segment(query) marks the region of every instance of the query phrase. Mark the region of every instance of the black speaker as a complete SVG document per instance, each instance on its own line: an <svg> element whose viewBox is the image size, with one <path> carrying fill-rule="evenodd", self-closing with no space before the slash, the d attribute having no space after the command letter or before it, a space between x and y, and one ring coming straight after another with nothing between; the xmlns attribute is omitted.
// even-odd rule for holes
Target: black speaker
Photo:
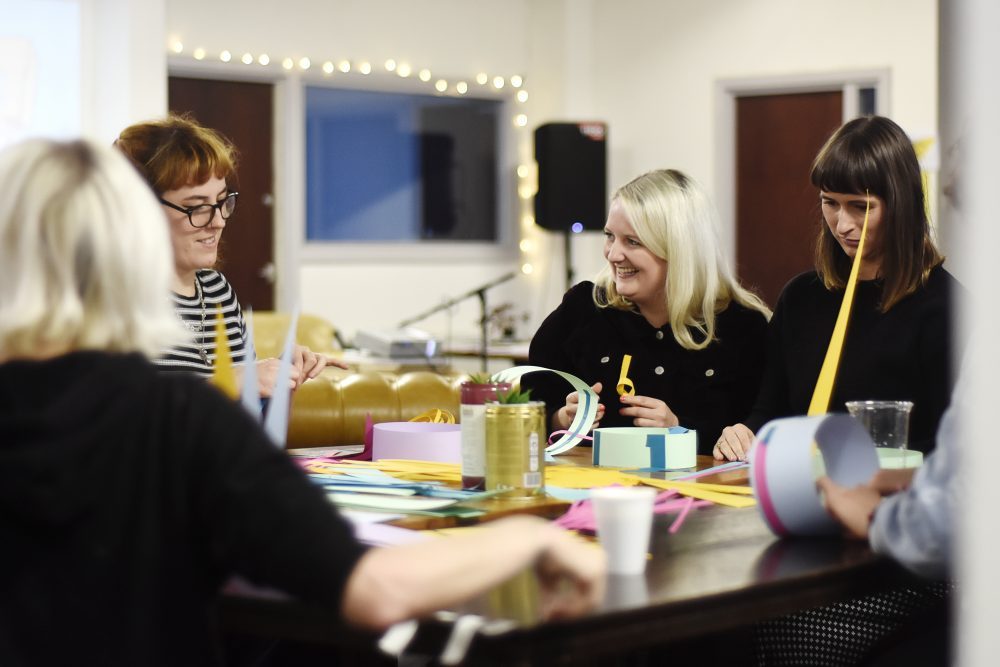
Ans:
<svg viewBox="0 0 1000 667"><path fill-rule="evenodd" d="M585 122L575 123L561 122L541 125L535 131L535 157L538 167L538 188L534 202L536 224L544 228L559 231L571 231L577 222L583 230L602 230L606 221L607 200L606 153L607 125L601 122Z"/></svg>

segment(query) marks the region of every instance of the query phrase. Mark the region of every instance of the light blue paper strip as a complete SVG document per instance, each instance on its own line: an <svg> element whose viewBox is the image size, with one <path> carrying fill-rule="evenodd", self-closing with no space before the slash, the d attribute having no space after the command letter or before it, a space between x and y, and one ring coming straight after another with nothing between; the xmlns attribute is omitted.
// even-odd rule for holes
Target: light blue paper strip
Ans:
<svg viewBox="0 0 1000 667"><path fill-rule="evenodd" d="M551 372L559 375L569 382L578 393L579 405L577 412L566 433L558 440L547 447L545 452L555 455L567 452L581 442L583 438L590 430L596 418L598 404L599 400L597 394L584 382L574 375L560 371L537 366L516 366L495 374L492 379L498 382L518 383L523 375L534 372Z"/></svg>
<svg viewBox="0 0 1000 667"><path fill-rule="evenodd" d="M546 485L546 494L559 500L570 502L574 502L589 498L590 494L589 489L580 489L560 487L554 487L550 485Z"/></svg>
<svg viewBox="0 0 1000 667"><path fill-rule="evenodd" d="M287 389L290 378L291 361L299 312L297 307L293 312L284 344L283 350L275 384L264 425L265 430L271 438L275 445L283 449L286 443L291 392Z"/></svg>
<svg viewBox="0 0 1000 667"><path fill-rule="evenodd" d="M243 380L241 394L241 403L248 412L258 420L262 419L262 412L257 375L255 349L253 345L253 316L252 309L248 308L246 312L246 319L247 340L251 342L245 349L245 362L243 366Z"/></svg>

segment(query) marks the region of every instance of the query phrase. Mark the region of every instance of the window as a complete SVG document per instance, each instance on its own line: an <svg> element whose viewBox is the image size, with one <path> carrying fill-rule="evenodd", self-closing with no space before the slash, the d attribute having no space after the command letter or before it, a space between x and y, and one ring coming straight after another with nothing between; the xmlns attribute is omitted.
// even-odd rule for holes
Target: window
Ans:
<svg viewBox="0 0 1000 667"><path fill-rule="evenodd" d="M498 130L502 101L342 89L318 87L306 87L306 241L386 242L453 241L495 242L498 238L497 189Z"/></svg>

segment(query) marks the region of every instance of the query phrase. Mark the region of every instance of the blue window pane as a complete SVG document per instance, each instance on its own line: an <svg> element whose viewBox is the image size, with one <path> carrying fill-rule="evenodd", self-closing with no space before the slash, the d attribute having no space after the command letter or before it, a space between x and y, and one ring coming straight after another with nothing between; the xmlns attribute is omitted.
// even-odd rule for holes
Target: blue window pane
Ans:
<svg viewBox="0 0 1000 667"><path fill-rule="evenodd" d="M496 239L496 200L497 118L501 103L488 100L454 99L430 96L310 87L306 89L307 239L313 241L411 242L426 240L463 240L492 241Z"/></svg>

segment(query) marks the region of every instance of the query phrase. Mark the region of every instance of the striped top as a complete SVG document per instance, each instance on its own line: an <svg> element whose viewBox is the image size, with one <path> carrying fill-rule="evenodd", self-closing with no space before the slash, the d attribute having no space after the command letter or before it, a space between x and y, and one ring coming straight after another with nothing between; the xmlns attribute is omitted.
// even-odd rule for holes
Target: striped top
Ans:
<svg viewBox="0 0 1000 667"><path fill-rule="evenodd" d="M196 294L190 297L170 292L175 310L192 336L192 343L169 348L163 356L153 361L164 371L191 372L208 377L212 375L216 354L215 335L214 330L217 312L221 308L233 363L242 364L247 356L248 344L246 326L235 292L222 274L214 270L199 270L196 274L197 287Z"/></svg>

